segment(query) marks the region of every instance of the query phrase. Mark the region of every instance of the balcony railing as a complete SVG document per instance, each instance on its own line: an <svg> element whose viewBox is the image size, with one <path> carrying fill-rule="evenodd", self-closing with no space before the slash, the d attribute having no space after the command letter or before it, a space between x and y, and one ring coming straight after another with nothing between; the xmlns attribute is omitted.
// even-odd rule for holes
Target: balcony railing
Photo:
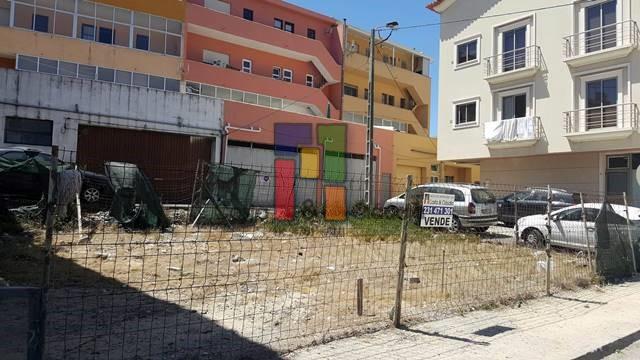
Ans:
<svg viewBox="0 0 640 360"><path fill-rule="evenodd" d="M639 110L637 104L630 103L605 106L595 107L570 111L565 113L565 126L567 134L583 133L596 130L609 129L638 129Z"/></svg>
<svg viewBox="0 0 640 360"><path fill-rule="evenodd" d="M525 142L534 142L540 139L542 132L540 118L536 116L532 117L526 117L488 122L484 124L484 136L488 145L503 144L511 144Z"/></svg>
<svg viewBox="0 0 640 360"><path fill-rule="evenodd" d="M524 69L540 67L542 60L540 47L534 45L505 52L491 57L485 58L485 71L486 77L490 77L522 69Z"/></svg>
<svg viewBox="0 0 640 360"><path fill-rule="evenodd" d="M640 38L640 32L637 23L631 19L626 21L617 23L593 29L568 36L564 38L564 55L565 59L587 55L605 50L638 45Z"/></svg>

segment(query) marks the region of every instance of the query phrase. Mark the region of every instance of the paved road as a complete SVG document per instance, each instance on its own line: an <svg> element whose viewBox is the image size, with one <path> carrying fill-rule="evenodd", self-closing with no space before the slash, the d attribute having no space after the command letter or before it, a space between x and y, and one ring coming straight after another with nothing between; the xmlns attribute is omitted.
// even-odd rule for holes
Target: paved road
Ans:
<svg viewBox="0 0 640 360"><path fill-rule="evenodd" d="M640 280L612 286L601 287L575 292L565 292L531 301L518 306L490 311L477 311L461 316L414 326L402 330L391 329L368 335L341 340L289 354L288 359L364 359L368 360L379 359L523 359L571 359L585 355L628 335L640 330ZM640 359L640 344L635 344L614 355L611 359ZM487 334L487 329L503 330Z"/></svg>

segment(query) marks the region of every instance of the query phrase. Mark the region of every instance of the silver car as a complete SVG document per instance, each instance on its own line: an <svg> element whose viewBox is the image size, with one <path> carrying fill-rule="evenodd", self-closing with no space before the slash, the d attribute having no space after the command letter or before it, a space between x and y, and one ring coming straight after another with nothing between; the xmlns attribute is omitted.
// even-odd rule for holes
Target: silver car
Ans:
<svg viewBox="0 0 640 360"><path fill-rule="evenodd" d="M451 231L460 231L466 228L472 228L482 233L498 223L498 218L496 200L495 196L486 188L478 185L455 184L441 183L431 183L433 184L420 185L414 188L410 192L410 198L412 202L421 202L424 193L433 193L450 194L455 196L454 205L454 214ZM385 214L397 214L405 210L406 194L403 193L386 201L384 205Z"/></svg>

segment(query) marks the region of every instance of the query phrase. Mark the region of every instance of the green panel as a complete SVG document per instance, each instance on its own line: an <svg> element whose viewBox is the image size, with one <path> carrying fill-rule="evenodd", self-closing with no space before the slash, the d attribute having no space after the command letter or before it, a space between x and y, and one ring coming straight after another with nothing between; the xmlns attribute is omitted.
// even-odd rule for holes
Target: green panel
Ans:
<svg viewBox="0 0 640 360"><path fill-rule="evenodd" d="M346 178L346 161L345 157L346 149L346 133L347 127L343 124L336 124L334 125L318 125L317 131L318 137L318 144L323 146L323 166L324 180L332 182L344 182Z"/></svg>

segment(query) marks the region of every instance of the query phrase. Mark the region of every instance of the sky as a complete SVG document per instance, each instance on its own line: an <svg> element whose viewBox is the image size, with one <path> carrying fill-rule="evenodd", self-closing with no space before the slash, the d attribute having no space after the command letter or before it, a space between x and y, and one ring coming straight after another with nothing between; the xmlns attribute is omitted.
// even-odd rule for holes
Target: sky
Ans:
<svg viewBox="0 0 640 360"><path fill-rule="evenodd" d="M401 27L422 24L435 23L439 22L439 16L425 7L430 0L397 0L393 1L385 0L286 0L286 1L318 12L340 20L346 18L349 24L367 31L374 27L384 26L387 22L398 21ZM433 59L430 72L432 78L431 107L431 135L436 136L437 132L438 90L439 26L431 26L413 29L397 30L392 35L391 40L409 48L415 48Z"/></svg>

